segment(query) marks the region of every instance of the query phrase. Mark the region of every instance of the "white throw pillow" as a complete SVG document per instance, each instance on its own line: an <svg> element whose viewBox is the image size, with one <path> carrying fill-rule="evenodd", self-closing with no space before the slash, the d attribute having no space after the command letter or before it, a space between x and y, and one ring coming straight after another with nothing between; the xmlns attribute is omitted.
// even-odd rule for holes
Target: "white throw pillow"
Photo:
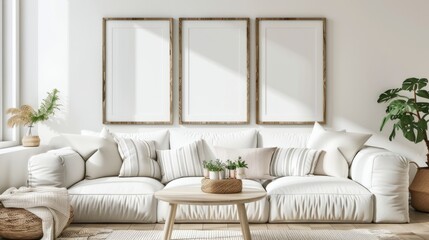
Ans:
<svg viewBox="0 0 429 240"><path fill-rule="evenodd" d="M348 171L349 165L358 151L362 148L364 144L371 136L371 134L352 133L343 131L335 132L337 131L326 131L320 124L316 122L311 135L307 144L308 148L324 150L325 152L319 159L314 172L316 174L333 176L346 178L348 175Z"/></svg>
<svg viewBox="0 0 429 240"><path fill-rule="evenodd" d="M85 167L85 163L82 157L76 152L69 147L63 148L49 151L45 153L39 154L31 157L28 162L28 186L31 187L45 186L62 187L69 187L80 181L84 178Z"/></svg>
<svg viewBox="0 0 429 240"><path fill-rule="evenodd" d="M241 157L248 165L248 169L246 169L246 178L255 179L271 179L270 172L270 165L271 159L276 148L255 148L235 149L231 148L215 147L216 155L217 158L224 162L228 160L235 160Z"/></svg>
<svg viewBox="0 0 429 240"><path fill-rule="evenodd" d="M160 165L162 178L161 181L162 183L166 183L178 178L185 177L192 177L203 176L203 170L202 163L204 156L204 150L203 145L201 140L194 142L190 144L177 149L171 150L157 150L158 161Z"/></svg>
<svg viewBox="0 0 429 240"><path fill-rule="evenodd" d="M146 141L133 139L123 138L116 138L118 145L118 149L123 162L120 170L119 177L150 177L160 179L161 175L160 169L158 163L154 160L156 157L155 143L152 141Z"/></svg>
<svg viewBox="0 0 429 240"><path fill-rule="evenodd" d="M315 166L320 155L322 151L313 149L303 148L277 148L273 155L270 167L270 174L277 177L288 176L303 176L313 174Z"/></svg>

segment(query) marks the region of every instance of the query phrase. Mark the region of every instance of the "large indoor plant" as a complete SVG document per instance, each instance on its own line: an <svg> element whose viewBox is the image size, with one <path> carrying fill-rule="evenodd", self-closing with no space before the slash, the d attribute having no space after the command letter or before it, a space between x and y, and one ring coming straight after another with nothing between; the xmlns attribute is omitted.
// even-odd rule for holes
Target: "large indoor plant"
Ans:
<svg viewBox="0 0 429 240"><path fill-rule="evenodd" d="M388 140L394 140L397 131L401 131L404 137L410 141L417 143L424 142L428 151L426 155L426 163L429 167L429 146L428 134L429 108L429 91L424 89L428 83L427 78L407 78L402 84L401 88L390 89L381 94L378 99L378 103L387 103L386 115L382 121L380 132L389 120L393 122L392 130ZM419 167L415 177L410 187L411 199L411 205L417 210L425 212L429 212L429 168L427 167Z"/></svg>
<svg viewBox="0 0 429 240"><path fill-rule="evenodd" d="M60 92L56 89L54 89L50 92L48 92L48 96L43 100L39 108L35 111L31 106L27 105L23 105L18 108L9 108L6 113L13 115L8 119L7 123L9 127L13 127L17 125L27 126L28 128L26 135L22 138L22 145L28 147L34 147L39 146L40 140L39 136L33 136L32 132L32 128L36 123L45 121L49 119L54 114L57 109L58 111L60 106L58 102L59 100L58 93Z"/></svg>

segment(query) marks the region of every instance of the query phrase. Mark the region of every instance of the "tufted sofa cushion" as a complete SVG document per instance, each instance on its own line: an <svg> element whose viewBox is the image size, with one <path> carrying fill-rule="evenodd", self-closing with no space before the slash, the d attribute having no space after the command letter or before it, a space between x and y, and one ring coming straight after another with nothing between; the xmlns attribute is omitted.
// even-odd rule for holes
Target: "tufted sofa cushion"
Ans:
<svg viewBox="0 0 429 240"><path fill-rule="evenodd" d="M84 180L78 183L69 189L70 200L75 212L74 222L128 222L151 223L156 222L156 217L157 201L153 196L155 192L161 190L164 186L158 181L154 179L145 177L120 178L118 177L107 177L91 180Z"/></svg>
<svg viewBox="0 0 429 240"><path fill-rule="evenodd" d="M371 222L373 218L373 194L359 184L350 179L324 176L308 176L306 177L283 177L275 180L267 185L266 189L270 200L270 215L269 222L308 222L313 220L319 222Z"/></svg>

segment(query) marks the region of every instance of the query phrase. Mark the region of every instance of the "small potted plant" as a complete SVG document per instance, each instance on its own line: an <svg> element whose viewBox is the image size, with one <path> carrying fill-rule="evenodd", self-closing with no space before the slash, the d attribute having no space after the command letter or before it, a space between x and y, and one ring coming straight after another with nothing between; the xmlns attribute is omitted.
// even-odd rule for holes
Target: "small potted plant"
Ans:
<svg viewBox="0 0 429 240"><path fill-rule="evenodd" d="M244 179L246 177L245 170L248 166L246 162L240 157L238 157L238 160L236 162L236 178L239 179Z"/></svg>
<svg viewBox="0 0 429 240"><path fill-rule="evenodd" d="M9 108L6 113L12 115L7 122L8 127L20 126L18 125L29 126L26 134L22 140L22 145L25 147L36 147L40 145L40 140L39 136L32 134L32 128L36 123L45 121L49 119L54 114L56 110L59 110L60 104L58 104L59 99L58 94L58 89L54 89L50 92L48 92L48 96L43 100L39 108L36 112L30 105L23 105L19 108Z"/></svg>
<svg viewBox="0 0 429 240"><path fill-rule="evenodd" d="M204 160L202 164L203 164L203 175L205 178L209 178L209 171L207 167L207 166L209 162L209 161Z"/></svg>
<svg viewBox="0 0 429 240"><path fill-rule="evenodd" d="M219 180L221 176L220 172L224 171L223 170L223 167L221 162L218 160L214 161L210 160L212 161L207 162L207 168L209 172L209 178L212 180Z"/></svg>
<svg viewBox="0 0 429 240"><path fill-rule="evenodd" d="M232 179L235 179L236 177L236 163L228 159L226 162L226 168L228 171L228 172L227 176Z"/></svg>

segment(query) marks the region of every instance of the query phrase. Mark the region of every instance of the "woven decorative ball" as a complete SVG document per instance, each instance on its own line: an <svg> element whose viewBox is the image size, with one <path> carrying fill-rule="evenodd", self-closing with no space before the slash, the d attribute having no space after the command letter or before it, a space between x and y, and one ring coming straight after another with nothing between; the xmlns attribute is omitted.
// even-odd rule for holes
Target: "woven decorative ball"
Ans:
<svg viewBox="0 0 429 240"><path fill-rule="evenodd" d="M0 203L0 238L15 239L38 239L42 238L43 234L42 227L42 220L38 217L32 213L24 209L20 208L5 208ZM70 206L70 216L67 226L71 223L73 219L73 210Z"/></svg>
<svg viewBox="0 0 429 240"><path fill-rule="evenodd" d="M201 190L204 192L208 193L227 194L234 193L238 193L242 191L242 181L239 179L231 179L213 180L205 178L203 178L201 183Z"/></svg>

